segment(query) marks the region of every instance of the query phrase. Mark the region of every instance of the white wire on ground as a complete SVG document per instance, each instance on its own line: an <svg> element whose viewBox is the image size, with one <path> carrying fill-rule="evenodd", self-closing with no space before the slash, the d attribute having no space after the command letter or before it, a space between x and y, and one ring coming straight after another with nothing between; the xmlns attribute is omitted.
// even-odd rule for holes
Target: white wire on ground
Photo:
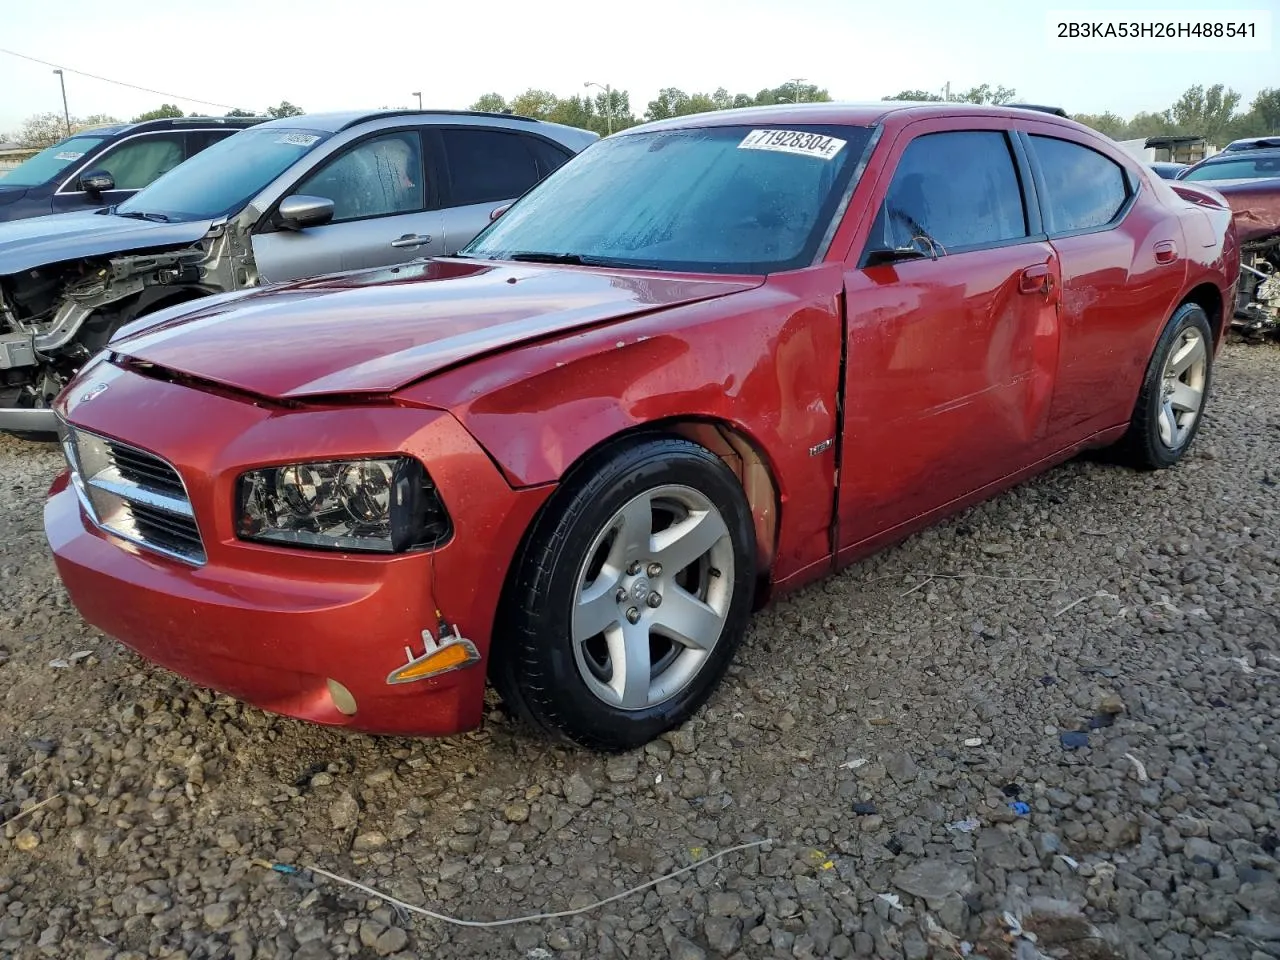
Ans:
<svg viewBox="0 0 1280 960"><path fill-rule="evenodd" d="M660 883L692 871L735 852L772 843L773 839L764 839L727 848L701 860L635 887L583 907L561 911L535 914L513 918L490 921L467 920L448 916L428 909L407 903L371 887L343 877L313 865L304 867L312 872L353 888L385 901L400 909L461 927L488 928L573 916L588 912L655 886Z"/></svg>

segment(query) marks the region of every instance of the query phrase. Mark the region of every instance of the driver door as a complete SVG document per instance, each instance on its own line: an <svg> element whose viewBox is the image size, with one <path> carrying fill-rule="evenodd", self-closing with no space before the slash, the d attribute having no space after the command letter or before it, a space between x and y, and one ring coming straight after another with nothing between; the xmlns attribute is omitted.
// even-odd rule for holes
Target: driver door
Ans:
<svg viewBox="0 0 1280 960"><path fill-rule="evenodd" d="M263 284L339 272L392 265L444 253L444 224L435 183L418 130L400 130L380 133L358 141L331 156L302 178L288 195L316 196L334 201L334 215L330 222L297 230L283 229L273 223L269 213L252 240L254 255Z"/></svg>
<svg viewBox="0 0 1280 960"><path fill-rule="evenodd" d="M974 118L956 130L954 119L911 124L898 137L880 184L876 216L866 238L853 249L844 278L849 309L844 450L839 499L841 562L884 540L1044 457L1046 429L1057 363L1060 267L1043 233L1034 196L1025 194L1027 165L1016 140L1000 121ZM913 247L923 253L894 260L892 253Z"/></svg>

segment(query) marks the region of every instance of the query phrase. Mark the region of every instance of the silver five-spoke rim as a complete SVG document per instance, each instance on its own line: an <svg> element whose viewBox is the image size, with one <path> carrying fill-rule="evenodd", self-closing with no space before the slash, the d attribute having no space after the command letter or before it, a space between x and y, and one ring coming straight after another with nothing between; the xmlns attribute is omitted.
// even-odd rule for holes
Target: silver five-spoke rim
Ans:
<svg viewBox="0 0 1280 960"><path fill-rule="evenodd" d="M595 697L616 708L632 711L654 706L682 692L700 671L721 636L733 593L734 573L733 543L723 517L704 494L685 485L667 485L648 490L623 506L597 535L578 574L572 621L572 638L577 666L584 681Z"/></svg>
<svg viewBox="0 0 1280 960"><path fill-rule="evenodd" d="M1193 328L1188 328L1179 335L1168 357L1163 376L1161 401L1157 421L1161 441L1167 448L1177 450L1185 444L1202 408L1207 371L1207 351L1205 342L1200 332Z"/></svg>

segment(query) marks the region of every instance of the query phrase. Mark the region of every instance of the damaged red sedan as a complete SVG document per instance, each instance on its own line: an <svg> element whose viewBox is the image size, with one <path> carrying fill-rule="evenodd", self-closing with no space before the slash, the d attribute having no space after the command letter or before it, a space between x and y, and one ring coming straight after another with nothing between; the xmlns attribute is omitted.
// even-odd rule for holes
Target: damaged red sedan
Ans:
<svg viewBox="0 0 1280 960"><path fill-rule="evenodd" d="M288 716L382 734L445 735L479 724L487 679L524 718L596 750L629 749L684 721L716 688L758 605L1091 447L1111 447L1139 468L1168 468L1185 455L1197 431L1237 280L1239 256L1229 210L1207 193L1180 195L1105 139L1066 119L1029 109L883 103L752 108L654 123L601 140L537 186L454 257L229 294L157 313L124 328L58 399L68 469L53 485L44 518L59 573L83 617L141 654L199 683Z"/></svg>

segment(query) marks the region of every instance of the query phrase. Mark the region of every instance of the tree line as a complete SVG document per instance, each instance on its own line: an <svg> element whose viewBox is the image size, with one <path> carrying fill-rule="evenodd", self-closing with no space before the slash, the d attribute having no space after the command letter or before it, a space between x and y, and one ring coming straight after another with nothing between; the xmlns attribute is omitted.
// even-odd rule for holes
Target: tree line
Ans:
<svg viewBox="0 0 1280 960"><path fill-rule="evenodd" d="M609 129L620 130L643 122L724 109L789 102L831 101L828 91L810 84L788 83L753 94L731 94L723 86L711 93L702 92L688 93L677 87L663 87L639 117L633 112L627 90L610 90L590 96L576 95L561 98L550 91L532 88L509 99L498 93L487 93L472 104L471 109L514 113L606 133ZM1162 135L1196 135L1219 147L1233 139L1280 133L1280 88L1262 89L1245 109L1241 109L1242 94L1219 83L1206 88L1200 85L1190 87L1164 111L1140 112L1127 119L1112 112L1097 114L1073 114L1072 118L1116 140L1136 139ZM984 83L962 91L933 92L917 88L881 97L885 100L1002 104L1018 101L1016 89Z"/></svg>
<svg viewBox="0 0 1280 960"><path fill-rule="evenodd" d="M27 118L17 132L11 136L0 134L0 142L12 141L25 148L41 149L57 142L67 136L67 119L62 113L44 112ZM154 109L140 114L127 121L113 116L102 114L70 118L70 127L72 134L97 127L128 122L141 122L155 119L212 116L208 113L194 112L186 114L175 104L165 103ZM223 116L235 118L261 116L276 118L303 115L305 110L283 99L278 105L270 107L258 114L238 108L226 112Z"/></svg>
<svg viewBox="0 0 1280 960"><path fill-rule="evenodd" d="M688 92L676 87L663 87L638 115L632 105L628 91L609 88L563 97L545 89L531 88L509 99L498 92L485 93L469 107L474 110L513 113L595 131L602 135L649 121L725 109L792 102L831 102L828 90L796 79L755 93L730 93L724 86L712 92ZM1242 109L1242 94L1221 84L1191 86L1166 110L1141 112L1127 119L1115 113L1073 114L1073 118L1118 141L1164 135L1196 135L1219 147L1240 137L1280 134L1280 87L1263 89ZM1017 101L1016 89L984 83L959 92L907 89L880 99L1003 104ZM65 117L53 112L30 116L12 139L24 147L43 148L65 137ZM134 117L133 121L185 116L175 104L165 104ZM123 121L111 116L100 115L71 119L72 131ZM302 115L303 109L285 100L259 114L275 118ZM226 117L246 117L255 115L239 108L226 112Z"/></svg>

